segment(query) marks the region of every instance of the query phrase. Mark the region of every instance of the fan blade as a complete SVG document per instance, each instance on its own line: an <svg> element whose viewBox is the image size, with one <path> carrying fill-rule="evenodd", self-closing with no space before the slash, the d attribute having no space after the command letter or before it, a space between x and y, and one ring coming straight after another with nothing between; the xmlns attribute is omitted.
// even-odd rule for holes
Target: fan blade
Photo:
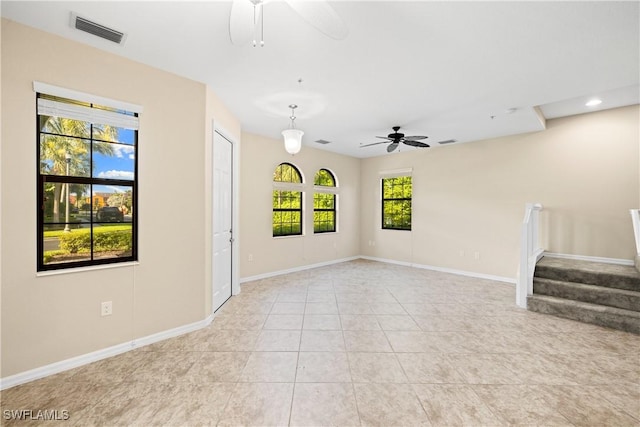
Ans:
<svg viewBox="0 0 640 427"><path fill-rule="evenodd" d="M346 38L348 34L348 29L340 17L330 5L324 0L286 0L290 7L295 11L308 23L329 37L337 40L341 40Z"/></svg>
<svg viewBox="0 0 640 427"><path fill-rule="evenodd" d="M389 141L394 141L394 138L389 137L377 136L376 137L376 138L385 139Z"/></svg>
<svg viewBox="0 0 640 427"><path fill-rule="evenodd" d="M258 19L261 12L261 7L254 6L250 0L233 0L231 7L229 22L229 31L231 42L236 45L247 45L254 35L255 26L254 17L254 13L257 15L255 19Z"/></svg>
<svg viewBox="0 0 640 427"><path fill-rule="evenodd" d="M429 137L425 136L405 136L404 139L407 140L413 140L426 139Z"/></svg>
<svg viewBox="0 0 640 427"><path fill-rule="evenodd" d="M371 146L376 145L382 144L390 142L391 141L381 141L383 142L378 142L362 145L360 145L360 148L367 147Z"/></svg>
<svg viewBox="0 0 640 427"><path fill-rule="evenodd" d="M390 153L394 151L398 146L399 145L399 141L395 141L387 147L387 152Z"/></svg>
<svg viewBox="0 0 640 427"><path fill-rule="evenodd" d="M406 139L402 141L404 144L416 147L426 148L431 147L427 144L422 142L410 140L406 140Z"/></svg>

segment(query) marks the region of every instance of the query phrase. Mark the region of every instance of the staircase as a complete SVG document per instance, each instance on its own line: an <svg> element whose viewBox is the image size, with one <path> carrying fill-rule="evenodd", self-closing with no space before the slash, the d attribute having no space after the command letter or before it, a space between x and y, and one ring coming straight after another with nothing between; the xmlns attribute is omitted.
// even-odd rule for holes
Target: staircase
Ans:
<svg viewBox="0 0 640 427"><path fill-rule="evenodd" d="M640 335L640 273L635 267L593 262L544 257L536 264L533 281L533 294L527 298L527 306L529 310L634 333Z"/></svg>

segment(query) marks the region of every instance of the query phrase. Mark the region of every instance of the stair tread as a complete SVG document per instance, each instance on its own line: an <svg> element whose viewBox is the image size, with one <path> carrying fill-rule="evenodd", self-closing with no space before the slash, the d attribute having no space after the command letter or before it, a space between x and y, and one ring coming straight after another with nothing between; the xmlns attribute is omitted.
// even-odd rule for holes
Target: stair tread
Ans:
<svg viewBox="0 0 640 427"><path fill-rule="evenodd" d="M603 305L584 302L583 301L571 300L557 297L535 294L528 297L528 298L535 299L552 303L564 305L569 305L592 311L604 312L632 317L640 319L640 312L636 311Z"/></svg>
<svg viewBox="0 0 640 427"><path fill-rule="evenodd" d="M545 255L537 264L537 266L568 270L577 270L597 274L607 274L631 278L640 281L640 272L633 266L614 264L599 262L550 257Z"/></svg>
<svg viewBox="0 0 640 427"><path fill-rule="evenodd" d="M550 282L564 286L568 286L593 292L598 292L628 296L635 297L640 297L640 291L636 291L592 284L588 284L576 282L560 280L543 277L534 277L534 289L536 281Z"/></svg>
<svg viewBox="0 0 640 427"><path fill-rule="evenodd" d="M633 266L569 259L544 256L536 265L534 272L534 279L539 278L551 279L559 281L579 283L590 285L634 291L640 291L640 272Z"/></svg>

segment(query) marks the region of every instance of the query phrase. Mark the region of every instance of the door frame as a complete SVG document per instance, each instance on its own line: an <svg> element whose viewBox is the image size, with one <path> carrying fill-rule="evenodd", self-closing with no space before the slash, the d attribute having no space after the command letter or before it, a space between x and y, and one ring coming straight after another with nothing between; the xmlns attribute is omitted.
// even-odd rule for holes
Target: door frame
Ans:
<svg viewBox="0 0 640 427"><path fill-rule="evenodd" d="M231 193L232 201L231 205L232 213L231 219L233 240L231 246L231 296L237 295L241 292L239 277L239 238L240 234L238 204L239 198L239 145L229 132L222 127L218 125L214 121L211 141L212 145L210 162L211 166L211 186L212 192L214 187L213 179L215 139L217 133L231 144L232 162L231 166L232 170L232 189ZM210 292L211 314L214 315L214 267L213 258L211 258L211 275ZM214 198L212 193L211 202L211 225L213 231ZM214 237L212 232L210 237L211 241L211 254L213 254Z"/></svg>

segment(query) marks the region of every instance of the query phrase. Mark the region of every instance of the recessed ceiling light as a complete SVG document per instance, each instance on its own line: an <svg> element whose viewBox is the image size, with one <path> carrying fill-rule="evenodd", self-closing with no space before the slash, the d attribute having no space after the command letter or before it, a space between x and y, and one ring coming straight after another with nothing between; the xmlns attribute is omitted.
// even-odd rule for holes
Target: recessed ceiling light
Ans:
<svg viewBox="0 0 640 427"><path fill-rule="evenodd" d="M585 105L588 107L593 107L598 105L602 103L602 100L598 99L591 99L593 100L589 100Z"/></svg>

